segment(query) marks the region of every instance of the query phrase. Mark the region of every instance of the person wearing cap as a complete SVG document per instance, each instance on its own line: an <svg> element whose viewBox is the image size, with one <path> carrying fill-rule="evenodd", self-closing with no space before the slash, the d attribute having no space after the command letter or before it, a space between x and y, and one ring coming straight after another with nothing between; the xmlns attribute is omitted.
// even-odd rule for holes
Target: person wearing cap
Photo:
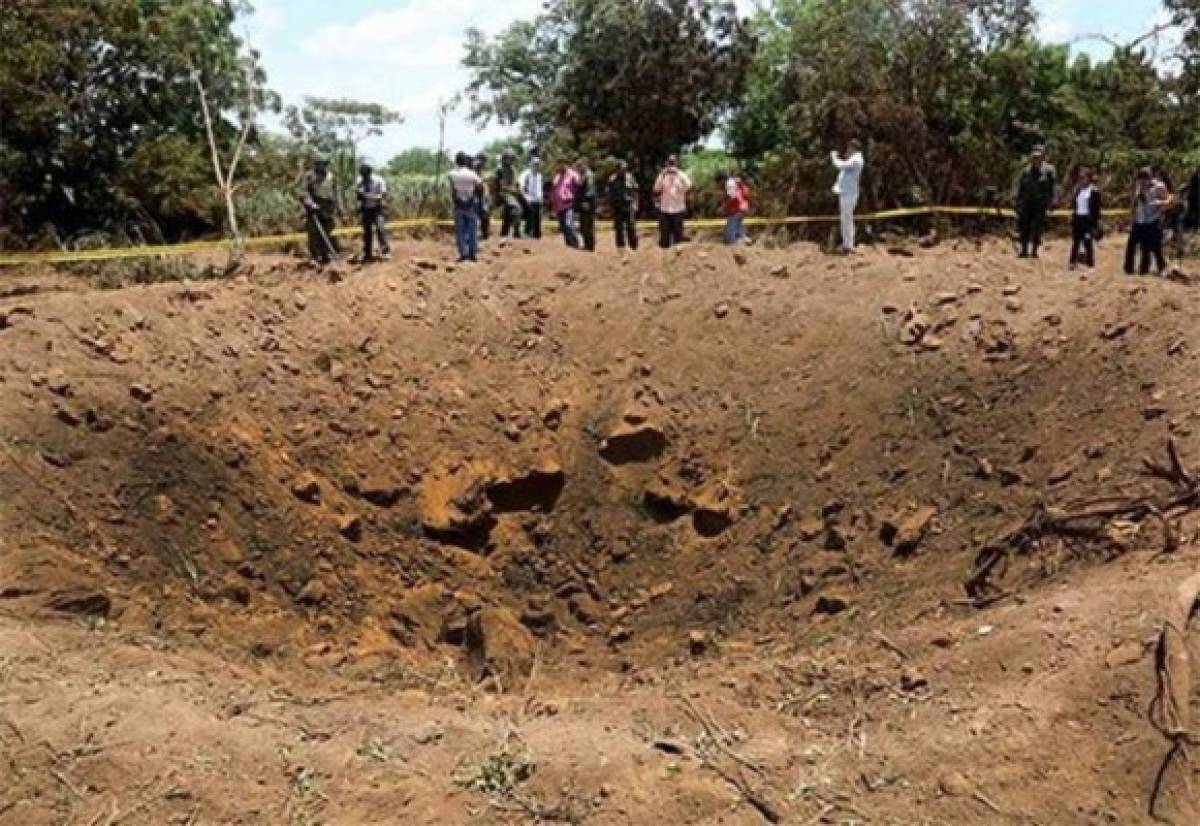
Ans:
<svg viewBox="0 0 1200 826"><path fill-rule="evenodd" d="M459 256L459 262L476 261L478 256L478 223L479 219L478 202L483 190L483 181L474 168L476 160L466 153L460 151L456 156L456 168L448 173L454 218L456 243Z"/></svg>
<svg viewBox="0 0 1200 826"><path fill-rule="evenodd" d="M595 175L587 158L579 158L575 165L576 178L575 187L574 208L578 217L580 242L583 250L594 252L596 248L595 229L596 212L598 203Z"/></svg>
<svg viewBox="0 0 1200 826"><path fill-rule="evenodd" d="M312 161L311 168L302 175L299 186L299 197L305 212L309 254L319 264L328 264L340 251L334 232L336 224L336 214L339 210L337 184L329 168L329 157L317 154Z"/></svg>
<svg viewBox="0 0 1200 826"><path fill-rule="evenodd" d="M692 182L685 172L679 168L677 155L670 155L664 168L656 179L653 192L659 213L659 246L665 250L684 241L684 223L687 210L687 198L692 186Z"/></svg>
<svg viewBox="0 0 1200 826"><path fill-rule="evenodd" d="M862 173L865 165L860 142L854 138L848 142L845 157L835 151L831 153L831 161L839 173L832 191L839 199L839 215L842 252L848 254L854 253L856 241L856 230L854 216L860 196L860 185Z"/></svg>
<svg viewBox="0 0 1200 826"><path fill-rule="evenodd" d="M1021 258L1038 257L1048 211L1056 200L1056 172L1053 166L1045 161L1045 148L1037 145L1031 153L1029 164L1023 171L1019 179L1015 202L1017 216Z"/></svg>
<svg viewBox="0 0 1200 826"><path fill-rule="evenodd" d="M545 184L541 166L540 158L535 155L531 157L529 167L520 175L520 189L522 198L524 202L525 236L534 239L540 239L542 235L542 208Z"/></svg>
<svg viewBox="0 0 1200 826"><path fill-rule="evenodd" d="M637 181L631 172L627 161L621 159L617 164L617 170L608 181L607 192L609 207L613 217L616 244L619 249L629 248L635 251L638 247L636 221L639 194Z"/></svg>
<svg viewBox="0 0 1200 826"><path fill-rule="evenodd" d="M520 188L515 167L515 156L511 151L502 154L501 164L496 174L495 197L501 208L501 237L521 238L521 220L523 213Z"/></svg>
<svg viewBox="0 0 1200 826"><path fill-rule="evenodd" d="M1155 178L1151 169L1143 168L1136 173L1132 212L1133 221L1127 245L1123 272L1133 276L1135 260L1140 252L1138 274L1148 275L1152 257L1160 275L1166 270L1166 263L1163 251L1163 229L1161 221L1164 211L1171 204L1171 195L1167 187L1159 180Z"/></svg>
<svg viewBox="0 0 1200 826"><path fill-rule="evenodd" d="M380 256L384 260L390 259L390 246L387 235L385 213L388 190L386 181L382 176L375 174L370 164L364 163L360 167L360 176L356 190L363 235L363 245L362 260L366 262L372 260L374 240L378 237Z"/></svg>

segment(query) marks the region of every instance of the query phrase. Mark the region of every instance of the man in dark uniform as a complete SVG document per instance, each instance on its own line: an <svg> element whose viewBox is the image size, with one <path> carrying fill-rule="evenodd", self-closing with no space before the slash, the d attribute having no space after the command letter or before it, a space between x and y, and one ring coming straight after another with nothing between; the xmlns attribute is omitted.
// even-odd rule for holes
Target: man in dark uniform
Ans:
<svg viewBox="0 0 1200 826"><path fill-rule="evenodd" d="M310 257L322 264L327 264L341 252L334 234L336 214L339 210L337 185L329 169L329 158L319 154L312 160L312 168L302 175L299 190L299 196L306 213L306 224Z"/></svg>
<svg viewBox="0 0 1200 826"><path fill-rule="evenodd" d="M515 167L515 156L510 152L505 152L502 156L501 164L496 174L496 189L495 196L500 206L502 222L501 237L521 238L521 220L523 213L518 177Z"/></svg>
<svg viewBox="0 0 1200 826"><path fill-rule="evenodd" d="M1056 173L1054 167L1045 161L1044 147L1038 146L1032 152L1029 164L1022 173L1018 185L1015 202L1020 240L1020 258L1038 257L1039 250L1048 212L1056 199Z"/></svg>
<svg viewBox="0 0 1200 826"><path fill-rule="evenodd" d="M620 160L616 171L609 180L607 186L607 195L615 230L617 247L623 249L627 246L635 251L638 246L636 219L638 204L638 185L626 161Z"/></svg>
<svg viewBox="0 0 1200 826"><path fill-rule="evenodd" d="M587 158L581 158L577 161L575 169L578 174L574 206L578 217L582 249L594 252L596 248L595 229L596 213L598 202L595 175L591 168Z"/></svg>
<svg viewBox="0 0 1200 826"><path fill-rule="evenodd" d="M364 163L360 166L360 177L356 190L363 236L363 261L368 262L374 259L374 240L378 238L380 258L386 260L390 258L390 247L386 227L386 201L388 193L387 182L382 176L375 174L370 164Z"/></svg>
<svg viewBox="0 0 1200 826"><path fill-rule="evenodd" d="M490 213L493 204L486 172L487 158L486 154L480 153L473 160L473 169L483 181L483 187L477 199L476 206L478 218L479 240L488 240L490 233Z"/></svg>

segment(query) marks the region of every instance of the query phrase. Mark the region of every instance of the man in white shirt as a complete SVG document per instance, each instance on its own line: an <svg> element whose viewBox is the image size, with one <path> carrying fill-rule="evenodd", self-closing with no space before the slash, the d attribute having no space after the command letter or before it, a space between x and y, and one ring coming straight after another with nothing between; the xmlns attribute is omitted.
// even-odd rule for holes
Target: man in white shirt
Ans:
<svg viewBox="0 0 1200 826"><path fill-rule="evenodd" d="M360 176L356 190L356 194L360 212L363 242L362 261L367 262L373 260L374 240L378 237L380 256L384 261L390 258L390 248L386 228L386 201L388 193L387 182L382 176L375 174L371 166L364 162L360 167Z"/></svg>
<svg viewBox="0 0 1200 826"><path fill-rule="evenodd" d="M465 153L460 152L456 157L456 168L448 174L453 206L456 241L460 262L477 260L478 252L478 206L483 187L483 179L474 171L472 158Z"/></svg>
<svg viewBox="0 0 1200 826"><path fill-rule="evenodd" d="M654 185L653 192L659 211L660 237L660 246L665 249L684 241L684 220L687 209L687 196L692 186L690 179L678 165L678 159L674 154L667 158L666 166L659 175Z"/></svg>
<svg viewBox="0 0 1200 826"><path fill-rule="evenodd" d="M831 155L833 164L839 172L833 191L839 198L842 251L848 254L854 251L856 230L854 220L854 215L859 198L861 177L865 163L859 141L851 140L848 145L848 149L844 158L835 151Z"/></svg>
<svg viewBox="0 0 1200 826"><path fill-rule="evenodd" d="M526 237L537 239L542 238L542 208L544 193L544 179L541 170L540 158L535 156L531 159L529 167L521 174L519 183L522 196L525 206L525 231Z"/></svg>

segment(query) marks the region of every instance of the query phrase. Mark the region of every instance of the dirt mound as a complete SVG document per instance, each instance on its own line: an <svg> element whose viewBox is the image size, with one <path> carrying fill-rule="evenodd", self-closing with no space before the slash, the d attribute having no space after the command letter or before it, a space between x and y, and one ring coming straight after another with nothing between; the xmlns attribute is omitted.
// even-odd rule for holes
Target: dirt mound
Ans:
<svg viewBox="0 0 1200 826"><path fill-rule="evenodd" d="M238 279L92 292L17 292L0 301L0 688L0 738L16 758L0 764L0 822L31 823L122 813L120 822L395 822L467 822L472 811L486 822L1141 822L1165 745L1143 713L1156 687L1147 644L1173 581L1195 564L1190 514L1169 513L1170 555L1151 511L1063 522L1102 496L1142 502L1165 484L1141 475L1143 456L1200 457L1195 436L1194 290L1182 284L1014 261L1002 246L951 245L830 260L807 247L736 252L700 246L615 257L571 255L551 245L500 244L479 267L449 264L443 248L415 243L397 261L334 277L264 257ZM173 758L144 789L129 783L152 742ZM212 761L257 778L254 794L234 776L212 782ZM174 716L138 722L145 703ZM106 701L82 709L89 685Z"/></svg>

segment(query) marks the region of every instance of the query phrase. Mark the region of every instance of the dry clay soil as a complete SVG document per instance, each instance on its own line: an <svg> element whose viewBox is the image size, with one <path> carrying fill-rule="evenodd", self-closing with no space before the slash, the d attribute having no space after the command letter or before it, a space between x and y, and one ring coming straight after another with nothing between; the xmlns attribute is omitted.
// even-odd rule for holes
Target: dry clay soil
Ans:
<svg viewBox="0 0 1200 826"><path fill-rule="evenodd" d="M1176 585L1197 569L1196 522L1185 513L1173 526L1177 547L1167 553L1158 519L1126 519L1019 545L984 589L964 590L979 550L1016 521L1105 496L1157 495L1165 483L1144 475L1142 457L1164 458L1169 440L1200 463L1198 289L1175 280L1065 271L1057 243L1041 261L1017 261L999 241L869 250L834 259L807 245L734 251L700 244L628 255L567 253L556 242L493 244L479 265L454 266L444 244L413 241L390 263L320 272L283 257L253 257L235 278L97 291L50 273L5 273L0 300L0 824L45 824L1085 824L1150 822L1151 792L1170 745L1151 723L1157 637ZM1157 812L1175 824L1198 823L1185 758L1169 763Z"/></svg>

